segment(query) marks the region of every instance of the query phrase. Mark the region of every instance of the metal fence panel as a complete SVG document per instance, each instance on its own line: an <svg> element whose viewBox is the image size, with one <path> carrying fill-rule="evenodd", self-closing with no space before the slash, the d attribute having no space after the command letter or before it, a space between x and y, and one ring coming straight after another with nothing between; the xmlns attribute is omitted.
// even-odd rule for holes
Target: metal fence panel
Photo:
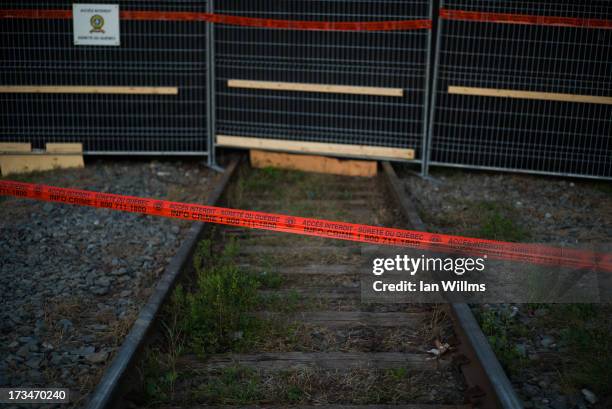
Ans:
<svg viewBox="0 0 612 409"><path fill-rule="evenodd" d="M178 87L178 95L12 94L0 94L0 103L3 108L0 114L0 141L21 142L32 142L35 148L43 148L46 142L82 142L86 153L118 153L205 154L208 149L207 141L205 23L194 21L146 21L120 20L121 47L73 46L72 19L0 19L1 52L0 85L68 85L115 86ZM118 2L121 10L178 11L206 12L206 3L202 1L147 2L132 0ZM4 1L0 7L6 9L72 9L72 2Z"/></svg>
<svg viewBox="0 0 612 409"><path fill-rule="evenodd" d="M427 89L426 82L428 67L430 30L388 31L373 32L361 31L315 31L218 25L215 29L217 128L218 134L269 139L348 144L416 149L416 155L420 160L425 130ZM392 21L430 18L430 1L400 1L396 0L364 1L313 0L309 1L216 0L214 12L240 16L299 21ZM396 88L405 90L402 97L231 88L226 84L230 79L299 83Z"/></svg>
<svg viewBox="0 0 612 409"><path fill-rule="evenodd" d="M437 50L430 141L431 164L591 177L612 177L612 105L605 103L587 103L449 93L449 87L457 86L493 90L515 90L539 93L607 97L612 97L612 29L589 26L587 19L597 19L599 23L612 20L612 4L607 1L585 1L565 3L533 1L448 0L442 2L443 11L439 23L439 46ZM501 21L508 16L493 16L498 22L484 22L482 13L501 13L515 16L539 16L537 21L527 24L510 24ZM444 18L444 10L460 10L468 12L467 18ZM474 20L469 19L471 12L481 13ZM562 17L571 19L547 19L541 17Z"/></svg>

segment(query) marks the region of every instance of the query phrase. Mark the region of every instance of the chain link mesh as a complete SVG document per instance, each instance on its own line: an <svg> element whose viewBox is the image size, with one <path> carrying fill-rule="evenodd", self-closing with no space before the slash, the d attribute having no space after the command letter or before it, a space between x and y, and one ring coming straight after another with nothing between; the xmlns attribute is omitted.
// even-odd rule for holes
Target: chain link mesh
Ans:
<svg viewBox="0 0 612 409"><path fill-rule="evenodd" d="M82 142L85 153L177 153L204 154L208 151L206 129L206 84L205 23L184 21L120 21L121 47L73 46L72 19L0 19L0 35L3 39L1 48L0 85L34 85L178 87L179 95L30 94L0 94L1 113L0 141L11 142L31 141L34 148L44 148L45 142ZM132 1L118 1L120 10L197 11L205 12L206 3L201 1ZM72 2L8 1L0 6L6 9L59 9L72 10Z"/></svg>
<svg viewBox="0 0 612 409"><path fill-rule="evenodd" d="M448 92L449 86L454 86L612 97L612 30L580 27L566 27L537 24L525 25L494 22L464 21L440 19L433 120L430 144L431 164L553 174L612 178L612 105L452 94ZM450 10L558 17L612 19L612 3L605 1L572 2L510 1L471 1L447 0L441 6Z"/></svg>

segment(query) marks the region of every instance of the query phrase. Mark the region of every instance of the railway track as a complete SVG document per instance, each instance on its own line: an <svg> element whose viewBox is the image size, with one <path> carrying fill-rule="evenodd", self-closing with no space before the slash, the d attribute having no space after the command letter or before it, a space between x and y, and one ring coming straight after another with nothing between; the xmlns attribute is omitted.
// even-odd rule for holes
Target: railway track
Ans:
<svg viewBox="0 0 612 409"><path fill-rule="evenodd" d="M356 408L443 409L492 408L517 409L522 407L466 305L369 304L361 301L361 268L370 256L365 246L356 243L229 227L215 227L211 254L218 254L231 247L232 263L237 269L258 280L257 302L252 304L247 314L249 321L257 323L254 337L249 339L251 328L233 333L231 346L200 355L187 334L182 334L181 352L173 356L171 389L161 397L144 398L145 393L135 388L150 355L128 372L128 367L137 361L134 357L180 269L188 263L176 261L175 272L166 282L138 328L115 359L91 400L89 408L120 407L199 408L208 407L318 407L340 409ZM228 189L226 206L374 225L425 229L389 163L384 163L382 176L368 179L241 168ZM449 352L436 357L428 351L445 342L452 346ZM194 230L193 239L182 255L187 260L201 232ZM185 288L197 286L195 279L186 277Z"/></svg>

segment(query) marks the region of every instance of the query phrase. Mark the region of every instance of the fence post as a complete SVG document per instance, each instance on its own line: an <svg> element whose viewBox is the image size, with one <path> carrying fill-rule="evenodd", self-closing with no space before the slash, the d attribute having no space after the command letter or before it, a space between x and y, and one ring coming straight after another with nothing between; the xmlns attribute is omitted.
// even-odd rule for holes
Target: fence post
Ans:
<svg viewBox="0 0 612 409"><path fill-rule="evenodd" d="M206 21L206 43L205 47L206 61L206 113L207 127L208 159L208 166L212 168L217 168L215 143L216 139L216 93L215 55L214 22ZM207 13L214 13L214 0L207 0L206 9Z"/></svg>
<svg viewBox="0 0 612 409"><path fill-rule="evenodd" d="M429 17L432 24L431 28L428 31L427 38L426 67L424 89L423 116L423 135L421 147L421 172L422 176L427 176L428 172L428 161L427 149L429 144L428 137L428 125L429 121L430 101L432 93L436 91L430 87L431 75L431 55L433 47L432 38L434 28L433 24L434 18L434 8L435 0L430 0L429 5Z"/></svg>
<svg viewBox="0 0 612 409"><path fill-rule="evenodd" d="M426 151L424 155L422 169L422 176L428 176L429 172L429 164L431 155L433 136L435 112L438 75L442 33L443 25L443 20L434 15L433 9L432 11L432 31L433 29L433 18L436 18L437 22L436 26L437 28L435 35L436 39L434 53L435 53L433 74L431 90L431 95L429 99L429 116L427 138ZM438 10L442 8L444 0L440 0ZM432 8L434 3L432 0Z"/></svg>

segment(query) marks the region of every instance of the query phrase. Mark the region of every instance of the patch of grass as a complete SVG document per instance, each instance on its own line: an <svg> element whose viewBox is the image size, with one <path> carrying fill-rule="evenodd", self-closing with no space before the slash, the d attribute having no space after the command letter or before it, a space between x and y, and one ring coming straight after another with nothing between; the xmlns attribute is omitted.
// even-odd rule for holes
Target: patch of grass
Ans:
<svg viewBox="0 0 612 409"><path fill-rule="evenodd" d="M294 171L286 171L271 167L257 169L252 169L242 172L241 176L237 184L238 190L242 193L241 197L244 197L247 192L258 194L264 193L268 194L272 198L279 198L284 191L283 186L294 184L303 180L305 176L304 172Z"/></svg>
<svg viewBox="0 0 612 409"><path fill-rule="evenodd" d="M261 310L265 310L288 313L294 312L302 305L304 300L301 299L300 294L296 291L291 291L289 294L285 295L272 294L259 297L259 307Z"/></svg>
<svg viewBox="0 0 612 409"><path fill-rule="evenodd" d="M591 186L595 189L605 194L612 196L612 183L608 182L601 181L601 182L597 181L596 182L592 182Z"/></svg>
<svg viewBox="0 0 612 409"><path fill-rule="evenodd" d="M611 305L583 304L558 304L549 306L549 316L540 320L545 325L558 327L560 336L559 347L566 351L562 355L561 377L564 388L571 391L575 391L584 388L591 389L601 397L610 395L610 385L612 385L612 309Z"/></svg>
<svg viewBox="0 0 612 409"><path fill-rule="evenodd" d="M255 320L248 333L237 347L237 352L250 352L254 351L267 352L272 352L281 350L286 351L292 350L303 341L304 334L299 332L300 328L299 325L280 319L271 318L273 319L263 319Z"/></svg>
<svg viewBox="0 0 612 409"><path fill-rule="evenodd" d="M289 343L293 333L288 326L260 319L251 314L254 311L267 309L288 312L297 310L299 295L262 297L258 293L258 289L277 289L282 286L284 279L282 275L273 271L271 264L261 272L244 271L237 268L235 261L239 252L238 242L230 239L221 252L213 248L212 240L204 240L199 243L193 258L197 277L193 290L185 291L180 285L176 288L172 302L172 309L180 312L181 318L175 323L181 333L185 335L187 349L201 356L208 354L232 351L243 352L266 344L265 339L271 336Z"/></svg>
<svg viewBox="0 0 612 409"><path fill-rule="evenodd" d="M223 369L220 375L211 379L200 388L194 392L195 399L205 401L209 404L234 405L247 404L259 401L263 399L263 388L261 384L261 380L258 374L250 368L239 366Z"/></svg>
<svg viewBox="0 0 612 409"><path fill-rule="evenodd" d="M519 224L520 216L514 208L504 203L489 201L469 201L458 198L450 198L449 202L450 208L436 213L429 212L425 209L421 209L423 218L426 224L440 227L456 234L488 239L515 242L520 242L529 239L531 233Z"/></svg>
<svg viewBox="0 0 612 409"><path fill-rule="evenodd" d="M264 270L259 273L257 273L254 277L263 289L277 289L281 287L284 281L283 276L276 272Z"/></svg>
<svg viewBox="0 0 612 409"><path fill-rule="evenodd" d="M261 289L277 289L281 287L284 281L284 277L280 274L274 270L274 265L273 258L269 255L265 255L257 257L257 265L262 266L259 268L251 272L260 285Z"/></svg>
<svg viewBox="0 0 612 409"><path fill-rule="evenodd" d="M208 271L222 270L225 268L235 267L235 260L239 252L239 247L238 242L234 237L225 244L222 251L213 248L213 240L209 239L201 240L197 246L193 256L193 265L197 274L204 274ZM214 232L210 234L214 237Z"/></svg>
<svg viewBox="0 0 612 409"><path fill-rule="evenodd" d="M169 402L173 398L174 392L174 385L178 378L178 374L172 363L172 354L168 354L156 349L147 349L145 352L144 364L142 365L143 389L145 399L150 404Z"/></svg>
<svg viewBox="0 0 612 409"><path fill-rule="evenodd" d="M425 391L420 389L422 384L415 382L415 376L407 371L398 370L390 371L352 370L340 373L332 371L319 371L309 368L290 370L275 376L266 383L272 386L268 396L273 396L274 400L284 405L307 404L314 402L322 404L336 403L367 404L390 404L401 403L416 400Z"/></svg>
<svg viewBox="0 0 612 409"><path fill-rule="evenodd" d="M194 290L187 292L180 286L176 288L172 302L174 308L181 312L181 319L176 323L181 332L188 336L188 345L193 352L202 355L231 350L233 344L241 339L244 333L248 329L251 318L247 313L253 309L257 301L257 290L260 284L254 277L238 269L234 261L238 250L236 241L230 241L219 255L214 255L212 249L212 244L208 239L199 243L198 248L194 256L194 266L197 277Z"/></svg>
<svg viewBox="0 0 612 409"><path fill-rule="evenodd" d="M330 182L338 194L346 198L352 198L351 190L345 188L343 184L346 178L338 177L337 181L330 181L330 175L311 173L273 168L253 169L245 167L240 169L240 178L234 185L229 196L232 207L252 206L252 197L261 197L264 193L267 199L275 201L287 207L285 211L299 214L306 209L301 209L298 201L322 199L329 196Z"/></svg>
<svg viewBox="0 0 612 409"><path fill-rule="evenodd" d="M295 385L292 385L287 388L286 399L288 401L292 403L298 403L302 401L304 399L305 393L299 386Z"/></svg>
<svg viewBox="0 0 612 409"><path fill-rule="evenodd" d="M482 222L479 228L475 231L475 235L481 238L514 242L518 242L523 241L528 238L528 233L516 222L511 209L494 202L481 202L476 206L475 210L478 214Z"/></svg>
<svg viewBox="0 0 612 409"><path fill-rule="evenodd" d="M150 403L167 402L173 398L175 384L177 380L176 362L183 352L192 352L201 356L231 351L242 352L258 345L271 334L278 338L290 339L292 332L285 326L256 318L250 313L259 307L261 300L257 292L260 287L277 288L283 283L280 274L256 274L239 270L235 262L239 250L237 241L231 240L219 251L210 239L199 242L193 257L196 278L193 285L178 285L165 309L162 324L163 341L148 349L141 369L145 400ZM214 380L198 393L208 400L221 403L239 403L255 400L257 391L255 379L244 369L235 369L226 370L220 378ZM283 301L283 309L291 308L292 303Z"/></svg>
<svg viewBox="0 0 612 409"><path fill-rule="evenodd" d="M349 403L358 405L363 404L396 404L410 402L420 399L428 399L432 387L444 384L445 380L433 379L428 375L411 373L407 370L387 371L373 371L364 369L344 371L320 371L310 368L304 368L273 372L259 372L240 366L225 369L203 381L192 393L190 403L196 402L206 405L266 405L272 403L282 406L304 404L320 404ZM454 397L439 397L439 401L454 400Z"/></svg>
<svg viewBox="0 0 612 409"><path fill-rule="evenodd" d="M481 327L497 357L504 368L511 373L515 373L521 370L526 363L526 359L513 341L513 339L522 337L528 334L528 329L523 325L511 318L509 314L504 311L484 310L477 314L478 319Z"/></svg>
<svg viewBox="0 0 612 409"><path fill-rule="evenodd" d="M402 367L398 368L393 368L388 370L387 375L387 376L395 381L400 381L408 377L408 371L405 367Z"/></svg>

